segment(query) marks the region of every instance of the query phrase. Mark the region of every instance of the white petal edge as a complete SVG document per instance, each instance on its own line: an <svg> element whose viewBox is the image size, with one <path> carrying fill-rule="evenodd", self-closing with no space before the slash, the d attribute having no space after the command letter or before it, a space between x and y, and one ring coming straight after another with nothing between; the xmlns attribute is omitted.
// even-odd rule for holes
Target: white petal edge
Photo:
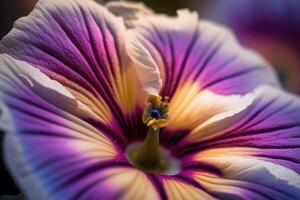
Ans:
<svg viewBox="0 0 300 200"><path fill-rule="evenodd" d="M249 93L242 95L219 95L207 90L202 91L197 84L184 84L181 89L176 92L171 101L169 112L171 119L167 127L169 129L187 129L191 130L189 137L192 140L201 140L215 135L219 131L221 131L233 124L246 113L253 103L256 97L254 93Z"/></svg>
<svg viewBox="0 0 300 200"><path fill-rule="evenodd" d="M159 69L157 64L156 64L149 51L143 46L141 42L140 43L141 38L131 30L130 29L127 33L126 45L126 49L130 58L133 62L138 76L140 81L141 82L145 92L149 93L147 94L158 96L161 88L162 86L162 82Z"/></svg>
<svg viewBox="0 0 300 200"><path fill-rule="evenodd" d="M280 187L286 186L291 189L287 192L295 197L299 197L300 193L300 175L292 170L277 164L245 156L227 156L225 157L221 155L220 156L204 157L201 158L201 161L208 162L215 165L223 171L225 178L250 182L269 187L275 184L277 187L280 183Z"/></svg>
<svg viewBox="0 0 300 200"><path fill-rule="evenodd" d="M292 98L298 99L297 102L299 102L299 97L293 94L287 92L280 88L275 88L271 86L267 85L261 85L252 92L240 97L245 99L244 104L239 104L236 109L216 115L194 129L191 133L189 137L192 140L204 140L209 139L216 136L216 132L220 131L221 135L224 131L228 131L231 127L231 125L238 123L243 123L244 118L247 114L253 105L254 106L262 97L274 98L278 96L285 96L289 98L294 97ZM282 98L277 101L282 101L286 98ZM235 95L231 95L234 97Z"/></svg>
<svg viewBox="0 0 300 200"><path fill-rule="evenodd" d="M121 16L123 19L125 24L128 28L132 28L134 27L133 22L140 17L154 14L154 12L143 4L144 3L139 2L119 1L108 1L105 5L106 8L115 15L117 16Z"/></svg>
<svg viewBox="0 0 300 200"><path fill-rule="evenodd" d="M0 131L7 131L11 132L13 131L13 127L11 123L11 117L9 112L3 101L2 101L0 97ZM0 134L2 134L1 132Z"/></svg>
<svg viewBox="0 0 300 200"><path fill-rule="evenodd" d="M26 62L15 59L9 55L5 54L0 54L0 74L6 75L8 79L18 79L17 82L28 88L37 95L55 106L73 114L78 116L89 115L93 117L97 117L97 115L92 111L84 104L76 99L63 85L56 81L50 78L39 70ZM5 88L9 90L14 90L14 85L10 85L2 80L0 80L0 97L2 98L1 90Z"/></svg>
<svg viewBox="0 0 300 200"><path fill-rule="evenodd" d="M204 122L198 126L191 132L190 137L191 140L197 139L208 139L211 136L216 136L212 133L216 133L220 130L223 130L233 124L238 120L243 117L244 114L246 114L248 110L254 102L256 97L254 93L250 93L243 95L235 95L223 96L214 94L209 91L204 91L203 95L206 98L201 98L209 101L210 97L222 101L223 98L224 107L224 111L214 115ZM201 137L198 138L197 135ZM212 99L210 102L214 100Z"/></svg>

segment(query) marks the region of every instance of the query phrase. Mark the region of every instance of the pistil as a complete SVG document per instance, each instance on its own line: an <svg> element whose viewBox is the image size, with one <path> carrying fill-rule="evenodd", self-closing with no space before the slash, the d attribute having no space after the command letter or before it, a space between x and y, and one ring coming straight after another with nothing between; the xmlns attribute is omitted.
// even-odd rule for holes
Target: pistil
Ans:
<svg viewBox="0 0 300 200"><path fill-rule="evenodd" d="M130 159L134 165L144 170L149 171L158 172L162 172L166 170L168 166L168 163L164 157L160 149L159 140L159 133L162 127L165 127L167 123L169 118L167 112L168 114L168 99L169 98L165 97L163 102L160 96L149 96L148 101L148 105L144 111L143 118L143 122L149 127L147 135L143 144L139 147L130 152Z"/></svg>
<svg viewBox="0 0 300 200"><path fill-rule="evenodd" d="M148 133L144 142L142 146L136 152L134 156L133 154L133 159L136 165L147 170L160 171L161 171L165 170L167 166L165 165L167 164L162 158L159 145L159 130L161 129L154 130L151 126L148 131Z"/></svg>

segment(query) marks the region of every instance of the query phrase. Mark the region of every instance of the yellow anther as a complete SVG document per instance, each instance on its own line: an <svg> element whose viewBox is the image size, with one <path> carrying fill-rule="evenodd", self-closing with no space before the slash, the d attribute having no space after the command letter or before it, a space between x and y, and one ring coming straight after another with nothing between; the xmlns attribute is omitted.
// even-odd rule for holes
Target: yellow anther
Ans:
<svg viewBox="0 0 300 200"><path fill-rule="evenodd" d="M161 128L166 126L169 119L168 112L168 107L169 103L168 102L169 98L168 97L164 97L164 101L163 102L161 96L157 96L151 95L148 98L147 103L148 101L148 105L145 109L143 115L143 121L147 126L152 127L155 131Z"/></svg>

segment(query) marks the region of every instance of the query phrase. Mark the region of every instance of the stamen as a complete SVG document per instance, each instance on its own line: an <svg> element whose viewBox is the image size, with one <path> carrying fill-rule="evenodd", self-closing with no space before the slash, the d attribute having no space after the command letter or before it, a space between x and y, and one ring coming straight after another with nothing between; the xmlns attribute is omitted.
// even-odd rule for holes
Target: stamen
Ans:
<svg viewBox="0 0 300 200"><path fill-rule="evenodd" d="M147 135L145 140L143 144L140 148L133 151L130 154L131 161L138 167L147 171L152 171L163 172L168 167L168 163L166 159L165 160L160 151L159 140L159 132L161 128L165 127L169 119L168 114L168 97L165 97L163 102L161 96L149 96L148 101L148 105L144 111L143 118L143 122L149 127Z"/></svg>
<svg viewBox="0 0 300 200"><path fill-rule="evenodd" d="M147 103L148 101L148 105L144 111L143 118L143 122L148 126L152 127L154 130L155 131L158 129L166 126L169 119L168 112L168 107L169 103L168 102L169 98L167 97L164 98L164 101L161 100L163 99L159 96L155 96L151 95L148 98Z"/></svg>

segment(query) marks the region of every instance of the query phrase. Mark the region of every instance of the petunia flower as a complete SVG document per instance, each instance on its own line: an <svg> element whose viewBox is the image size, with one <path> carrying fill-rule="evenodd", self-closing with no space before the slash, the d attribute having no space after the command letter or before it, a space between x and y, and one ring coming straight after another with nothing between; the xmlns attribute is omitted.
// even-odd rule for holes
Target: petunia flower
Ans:
<svg viewBox="0 0 300 200"><path fill-rule="evenodd" d="M285 1L277 0L268 0L264 1L256 0L247 0L243 1L235 0L224 1L216 0L209 3L209 8L206 8L204 16L229 26L237 35L242 44L259 52L270 62L271 62L279 74L282 82L285 88L295 93L300 94L300 82L299 78L300 70L300 44L299 40L300 30L300 2L297 0L289 0Z"/></svg>
<svg viewBox="0 0 300 200"><path fill-rule="evenodd" d="M14 28L0 43L0 67L1 126L5 131L4 151L6 164L18 185L28 198L36 200L59 199L151 199L297 199L300 195L300 99L281 90L271 67L257 54L240 46L229 30L204 20L199 20L197 13L181 10L176 17L157 14L139 4L111 3L104 7L88 0L40 0L30 15L15 22Z"/></svg>

